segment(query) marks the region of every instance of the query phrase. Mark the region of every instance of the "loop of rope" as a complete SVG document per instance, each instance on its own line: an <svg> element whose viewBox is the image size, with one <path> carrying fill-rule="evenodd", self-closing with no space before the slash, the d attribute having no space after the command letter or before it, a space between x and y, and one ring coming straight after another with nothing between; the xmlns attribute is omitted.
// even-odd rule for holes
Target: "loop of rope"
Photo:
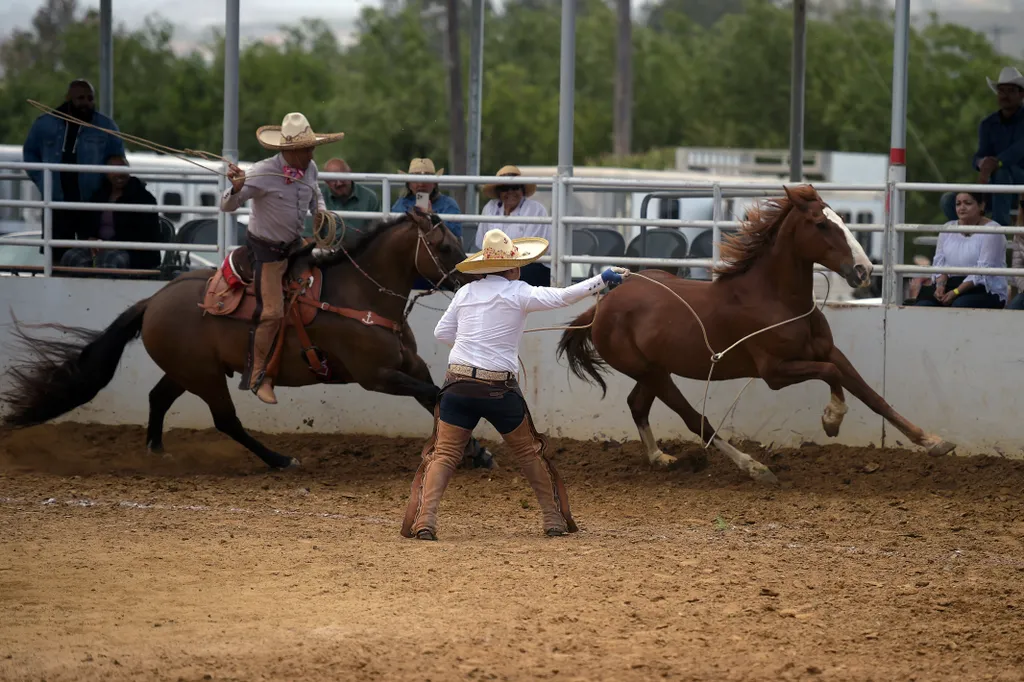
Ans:
<svg viewBox="0 0 1024 682"><path fill-rule="evenodd" d="M706 347L710 354L710 364L708 376L706 380L701 413L701 447L706 450L724 424L730 413L735 407L744 391L755 380L751 377L736 396L719 425L706 440L704 437L704 425L709 389L716 364L722 360L726 354L744 342L757 335L811 315L820 306L812 299L811 308L806 312L755 331L741 338L721 352L716 352L710 344L704 323L689 303L673 289L661 282L637 272L629 274L630 278L637 277L661 286L684 304L699 324ZM563 331L591 328L596 320L600 302L603 296L599 296L591 322L585 325L544 327L525 330L525 333L541 331ZM830 294L830 281L825 273L815 273L825 275L826 293L821 305L822 310Z"/></svg>
<svg viewBox="0 0 1024 682"><path fill-rule="evenodd" d="M178 149L127 133L107 129L84 121L34 100L28 99L29 104L43 112L66 122L100 131L130 143L158 153L175 157L192 164L203 170L228 178L228 173L206 166L188 157L192 156L207 161L219 161L229 165L235 165L233 161L222 156L202 150ZM318 248L325 250L335 250L340 243L346 230L343 219L341 235L338 234L337 225L339 218L330 211L317 213L323 217L320 222L314 221L313 237ZM297 179L278 172L263 172L252 174L245 174L247 178L255 177L278 176L302 183L316 193L316 186L304 178Z"/></svg>

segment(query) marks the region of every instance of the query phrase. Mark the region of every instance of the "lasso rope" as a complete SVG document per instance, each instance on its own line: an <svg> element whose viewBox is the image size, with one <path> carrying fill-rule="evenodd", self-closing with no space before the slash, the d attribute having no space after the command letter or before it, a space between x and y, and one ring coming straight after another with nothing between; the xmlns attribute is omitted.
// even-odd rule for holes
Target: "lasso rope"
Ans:
<svg viewBox="0 0 1024 682"><path fill-rule="evenodd" d="M812 306L807 312L760 329L741 338L721 352L715 352L709 341L706 329L700 317L688 302L674 290L662 282L656 280L637 272L631 272L629 278L637 277L653 283L665 289L685 305L699 324L705 345L711 355L709 372L706 380L701 413L701 434L702 448L706 450L721 429L732 410L734 409L743 393L756 378L751 377L741 389L726 412L719 425L712 433L708 439L704 439L704 425L710 384L715 366L729 352L744 342L757 335L811 315L819 307L812 297ZM597 318L600 302L604 296L600 296L595 307L594 315L590 323L585 325L544 327L525 330L524 333L544 331L559 331L587 329L593 326ZM830 294L830 281L825 273L815 273L825 275L826 293L821 305L822 310Z"/></svg>
<svg viewBox="0 0 1024 682"><path fill-rule="evenodd" d="M66 122L95 129L130 143L158 153L176 157L194 165L203 170L224 177L230 181L227 173L204 165L189 157L193 156L203 160L216 160L232 166L237 165L232 161L222 156L202 150L178 149L137 136L104 128L84 121L34 100L28 99L29 104L43 112ZM339 218L331 211L317 212L317 216L324 216L320 221L314 220L313 237L317 247L324 250L335 250L342 240L346 231L345 220L341 220L341 234L337 230ZM279 176L304 184L316 194L317 189L315 185L304 178L297 179L282 173L268 171L250 175L246 173L246 177Z"/></svg>

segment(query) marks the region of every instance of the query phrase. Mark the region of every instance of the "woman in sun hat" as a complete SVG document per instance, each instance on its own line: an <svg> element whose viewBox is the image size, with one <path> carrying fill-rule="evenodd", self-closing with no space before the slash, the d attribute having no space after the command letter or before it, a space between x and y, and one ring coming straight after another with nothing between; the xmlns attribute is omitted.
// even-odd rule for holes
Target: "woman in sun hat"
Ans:
<svg viewBox="0 0 1024 682"><path fill-rule="evenodd" d="M562 479L544 454L547 442L536 430L517 381L519 346L529 312L566 307L629 275L625 268L611 268L587 280L566 288L534 287L520 279L521 269L540 258L549 246L546 239L535 237L512 239L499 229L492 229L484 237L481 250L456 266L462 272L485 276L460 288L434 330L435 338L451 347L447 372L435 412L434 433L423 449L422 460L414 478L402 530L403 537L436 540L436 514L441 497L462 457L465 447L481 417L487 420L498 430L538 499L546 535L555 536L576 531Z"/></svg>
<svg viewBox="0 0 1024 682"><path fill-rule="evenodd" d="M505 183L484 185L482 193L491 200L484 206L482 214L486 216L511 216L534 217L548 216L548 212L542 204L530 198L536 191L536 184L519 184L513 178L521 175L520 169L513 165L506 165L497 172L497 176L511 178ZM518 223L481 223L476 235L476 247L482 249L482 240L489 229L500 229L512 239L527 237L538 237L550 240L552 225L544 224ZM542 263L533 263L521 269L521 279L529 284L536 286L550 286L550 264Z"/></svg>
<svg viewBox="0 0 1024 682"><path fill-rule="evenodd" d="M311 212L319 229L326 206L317 181L318 171L313 158L315 147L343 139L344 133L319 134L314 132L303 113L294 112L286 115L280 125L260 126L255 135L262 146L278 153L253 165L247 173L231 164L227 175L233 186L223 193L220 207L223 212L233 212L249 199L253 200L252 212L247 227L247 247L253 266L259 321L250 337L248 362L241 380L241 388L252 390L263 402L276 404L271 377L265 377L267 363L273 352L284 311L283 282L289 255L299 248L306 215Z"/></svg>

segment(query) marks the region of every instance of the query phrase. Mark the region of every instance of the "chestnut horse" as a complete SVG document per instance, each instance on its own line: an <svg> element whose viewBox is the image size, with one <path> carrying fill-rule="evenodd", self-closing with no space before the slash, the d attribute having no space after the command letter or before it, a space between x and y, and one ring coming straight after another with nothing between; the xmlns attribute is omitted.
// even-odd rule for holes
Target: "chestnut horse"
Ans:
<svg viewBox="0 0 1024 682"><path fill-rule="evenodd" d="M204 314L199 306L212 270L183 274L150 297L125 310L104 332L45 325L69 335L71 339L32 339L17 331L37 358L32 363L11 369L12 385L3 397L8 406L4 426L21 427L44 423L92 400L113 378L125 346L140 335L149 355L165 373L149 394L150 411L147 438L150 451L161 453L164 417L173 403L187 390L208 404L216 428L249 449L273 469L298 465L297 460L269 450L246 431L237 417L226 378L242 371L247 358L249 321ZM416 342L403 314L414 280L420 275L449 289L469 279L454 268L466 256L459 241L438 217L410 212L375 227L351 249L322 257L317 263L323 272L322 300L336 306L365 311L402 324L402 333L322 311L307 328L309 338L326 356L334 383L357 383L368 391L412 397L433 414L438 392L425 363L416 352ZM276 386L307 386L319 381L306 363L294 328L287 331ZM473 439L467 447L467 460L478 466L490 466L491 455ZM308 247L295 258L311 260Z"/></svg>
<svg viewBox="0 0 1024 682"><path fill-rule="evenodd" d="M836 437L846 411L844 388L934 456L948 454L955 446L911 424L868 386L844 354L835 345L823 312L813 307L813 269L816 262L845 277L850 286L861 286L870 280L872 264L841 218L825 203L811 185L785 189L786 198L775 199L750 214L738 234L726 236L721 248L724 264L716 268L717 280L710 282L685 280L654 269L643 272L644 277L630 277L572 323L559 342L558 355L566 355L572 373L607 390L601 374L607 364L637 381L627 400L650 463L662 466L674 465L677 458L661 453L649 423L649 414L656 397L678 414L707 447L713 444L756 481L776 482L772 471L719 437L676 387L671 375L706 381L713 365L698 318L703 323L710 346L718 352L755 333L716 361L712 380L761 377L772 390L815 379L829 385L832 395L821 421L827 436ZM765 330L787 320L793 321Z"/></svg>

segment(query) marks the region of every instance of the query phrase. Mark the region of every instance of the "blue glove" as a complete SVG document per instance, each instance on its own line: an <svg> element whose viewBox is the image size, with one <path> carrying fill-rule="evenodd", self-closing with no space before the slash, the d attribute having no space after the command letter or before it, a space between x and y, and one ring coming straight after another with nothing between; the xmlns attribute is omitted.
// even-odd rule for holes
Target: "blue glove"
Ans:
<svg viewBox="0 0 1024 682"><path fill-rule="evenodd" d="M629 276L630 272L627 269L619 267L611 267L602 272L601 276L605 284L621 284L624 278Z"/></svg>

